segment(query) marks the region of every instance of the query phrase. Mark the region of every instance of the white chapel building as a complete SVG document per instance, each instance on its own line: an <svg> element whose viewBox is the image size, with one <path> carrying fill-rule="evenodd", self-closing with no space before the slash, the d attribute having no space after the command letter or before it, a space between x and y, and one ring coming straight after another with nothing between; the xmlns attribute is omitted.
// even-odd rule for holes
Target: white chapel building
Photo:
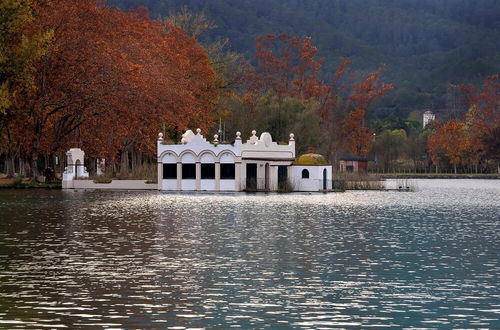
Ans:
<svg viewBox="0 0 500 330"><path fill-rule="evenodd" d="M252 135L244 144L241 139L241 134L237 131L234 143L220 145L216 134L212 143L208 142L201 134L201 130L197 129L196 134L189 130L182 134L181 144L165 144L161 132L157 144L158 168L158 189L165 191L327 191L332 189L332 166L327 163L322 156L314 154L307 154L296 159L294 134L290 134L289 144L281 145L273 141L271 135L265 131L257 138L256 131L252 131Z"/></svg>

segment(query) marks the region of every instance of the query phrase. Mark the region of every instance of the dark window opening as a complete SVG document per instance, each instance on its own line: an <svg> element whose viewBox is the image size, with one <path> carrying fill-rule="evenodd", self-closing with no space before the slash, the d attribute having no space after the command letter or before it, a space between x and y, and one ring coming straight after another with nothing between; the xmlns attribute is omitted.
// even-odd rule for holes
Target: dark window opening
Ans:
<svg viewBox="0 0 500 330"><path fill-rule="evenodd" d="M278 189L281 191L286 191L288 187L288 170L287 166L280 165L279 167L278 165Z"/></svg>
<svg viewBox="0 0 500 330"><path fill-rule="evenodd" d="M194 164L182 164L182 179L196 179L196 165Z"/></svg>
<svg viewBox="0 0 500 330"><path fill-rule="evenodd" d="M215 179L215 164L201 164L201 179Z"/></svg>
<svg viewBox="0 0 500 330"><path fill-rule="evenodd" d="M163 179L177 179L177 164L163 164Z"/></svg>
<svg viewBox="0 0 500 330"><path fill-rule="evenodd" d="M235 164L221 164L221 179L235 179Z"/></svg>
<svg viewBox="0 0 500 330"><path fill-rule="evenodd" d="M309 171L307 169L303 169L302 172L302 178L304 179L308 179L309 177Z"/></svg>
<svg viewBox="0 0 500 330"><path fill-rule="evenodd" d="M256 191L257 189L257 164L253 163L247 163L246 166L246 191Z"/></svg>

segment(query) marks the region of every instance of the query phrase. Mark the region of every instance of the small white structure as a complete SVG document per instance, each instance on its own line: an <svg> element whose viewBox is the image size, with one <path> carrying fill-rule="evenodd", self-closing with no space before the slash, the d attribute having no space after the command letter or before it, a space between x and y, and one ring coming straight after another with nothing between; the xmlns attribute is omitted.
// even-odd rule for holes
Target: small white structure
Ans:
<svg viewBox="0 0 500 330"><path fill-rule="evenodd" d="M213 143L208 142L201 134L201 130L197 129L196 135L190 129L183 134L180 144L164 144L162 132L157 142L158 168L158 189L169 191L272 191L284 190L311 191L329 190L332 186L332 177L331 166L325 164L321 166L304 164L299 166L301 170L295 170L295 136L291 134L287 145L280 145L272 140L272 136L266 132L257 137L256 131L252 131L252 136L243 144L240 132L236 132L236 138L233 144L219 144L218 136L214 135ZM301 177L303 168L310 172L307 178Z"/></svg>
<svg viewBox="0 0 500 330"><path fill-rule="evenodd" d="M423 115L423 128L424 128L431 122L435 120L435 115L432 111L428 110L429 111L425 111Z"/></svg>
<svg viewBox="0 0 500 330"><path fill-rule="evenodd" d="M301 155L293 164L292 169L292 186L294 191L327 191L332 189L332 166L326 162L323 156L312 153Z"/></svg>
<svg viewBox="0 0 500 330"><path fill-rule="evenodd" d="M67 159L67 165L63 174L62 187L65 188L72 188L72 183L74 179L81 178L88 178L89 174L84 166L84 151L79 148L72 148L66 153Z"/></svg>

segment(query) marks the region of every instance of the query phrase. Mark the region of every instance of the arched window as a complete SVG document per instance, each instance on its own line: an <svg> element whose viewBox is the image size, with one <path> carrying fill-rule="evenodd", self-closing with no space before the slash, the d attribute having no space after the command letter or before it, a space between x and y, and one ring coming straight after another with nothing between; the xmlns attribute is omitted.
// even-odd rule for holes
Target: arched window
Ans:
<svg viewBox="0 0 500 330"><path fill-rule="evenodd" d="M308 179L309 177L309 171L307 169L303 169L302 172L302 178L304 179Z"/></svg>

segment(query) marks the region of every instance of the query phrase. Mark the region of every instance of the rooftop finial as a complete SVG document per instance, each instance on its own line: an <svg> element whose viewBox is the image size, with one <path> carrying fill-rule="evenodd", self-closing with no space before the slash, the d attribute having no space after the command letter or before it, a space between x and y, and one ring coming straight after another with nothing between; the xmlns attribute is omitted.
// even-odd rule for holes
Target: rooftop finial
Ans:
<svg viewBox="0 0 500 330"><path fill-rule="evenodd" d="M256 135L256 130L252 130L252 135L249 139L248 142L251 144L256 144L258 140L258 137Z"/></svg>
<svg viewBox="0 0 500 330"><path fill-rule="evenodd" d="M294 139L294 135L292 132L290 135L290 141L296 141Z"/></svg>
<svg viewBox="0 0 500 330"><path fill-rule="evenodd" d="M160 132L158 135L158 141L163 141L163 133Z"/></svg>
<svg viewBox="0 0 500 330"><path fill-rule="evenodd" d="M199 128L196 129L197 134L201 134L201 129Z"/></svg>
<svg viewBox="0 0 500 330"><path fill-rule="evenodd" d="M241 132L237 131L236 134L236 140L241 140Z"/></svg>
<svg viewBox="0 0 500 330"><path fill-rule="evenodd" d="M216 144L220 141L218 141L218 136L216 133L214 136L214 144Z"/></svg>

